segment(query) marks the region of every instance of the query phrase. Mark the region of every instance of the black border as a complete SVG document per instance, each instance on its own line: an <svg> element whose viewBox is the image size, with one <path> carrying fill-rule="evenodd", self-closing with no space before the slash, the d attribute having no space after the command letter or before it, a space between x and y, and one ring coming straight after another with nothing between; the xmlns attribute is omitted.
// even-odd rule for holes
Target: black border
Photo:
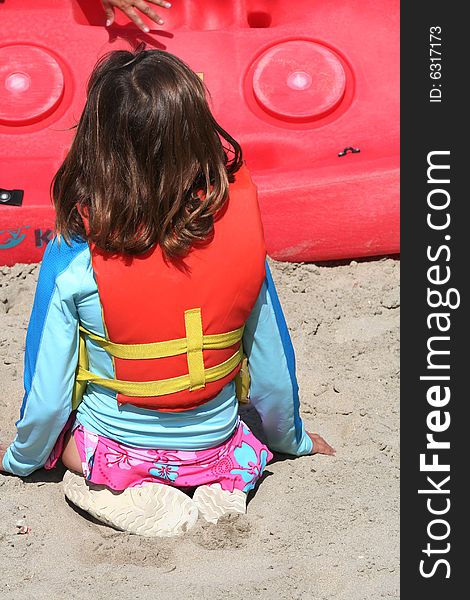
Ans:
<svg viewBox="0 0 470 600"><path fill-rule="evenodd" d="M455 2L430 0L426 2L401 2L401 222L402 274L401 361L402 365L401 396L401 594L402 600L458 598L467 596L466 576L470 569L467 565L467 533L469 529L466 514L470 493L467 489L467 441L470 437L469 407L470 395L466 389L465 372L470 372L469 329L466 316L469 270L466 266L470 241L466 218L469 192L465 185L470 171L470 148L466 139L469 126L464 104L469 104L465 91L468 86L469 72L466 49L468 25L462 14L464 6ZM451 250L450 261L445 261L445 252L437 262L444 268L447 264L451 270L450 286L459 290L461 303L457 309L449 310L451 321L449 348L451 354L443 360L449 363L451 399L445 410L450 411L451 425L439 438L450 441L450 449L439 452L441 462L450 462L450 510L445 516L451 528L449 537L439 544L450 543L450 552L433 556L448 559L450 566L450 578L446 579L447 567L440 565L433 576L426 579L419 574L420 560L427 559L427 569L433 562L422 553L428 541L427 526L432 517L426 507L427 496L418 494L418 489L426 488L426 474L419 471L419 455L425 451L427 427L426 418L432 408L427 402L425 394L430 382L419 381L420 375L426 375L427 359L426 342L431 334L426 323L426 317L432 311L427 304L427 270L431 264L426 255L428 245L435 248L446 242ZM431 188L426 176L428 152L437 150L450 150L450 184L445 186L451 195L449 241L443 241L444 232L433 231L427 225L427 195ZM432 26L442 27L442 78L437 82L430 78L429 31ZM429 103L429 92L434 82L441 84L442 102ZM443 479L444 473L435 473L436 482Z"/></svg>

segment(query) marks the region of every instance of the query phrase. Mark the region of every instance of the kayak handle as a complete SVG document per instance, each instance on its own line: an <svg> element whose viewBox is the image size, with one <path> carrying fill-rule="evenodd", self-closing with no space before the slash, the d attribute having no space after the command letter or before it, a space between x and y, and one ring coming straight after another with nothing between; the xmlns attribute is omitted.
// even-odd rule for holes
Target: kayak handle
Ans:
<svg viewBox="0 0 470 600"><path fill-rule="evenodd" d="M340 157L345 156L348 152L349 151L352 153L358 153L360 152L360 148L354 148L350 146L345 148L344 149L344 150L337 155Z"/></svg>

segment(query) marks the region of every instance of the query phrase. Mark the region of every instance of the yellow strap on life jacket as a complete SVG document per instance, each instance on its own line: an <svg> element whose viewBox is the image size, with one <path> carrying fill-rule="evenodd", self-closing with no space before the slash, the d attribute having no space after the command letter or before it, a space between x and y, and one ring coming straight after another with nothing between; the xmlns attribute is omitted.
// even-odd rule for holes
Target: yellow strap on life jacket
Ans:
<svg viewBox="0 0 470 600"><path fill-rule="evenodd" d="M187 353L187 339L183 338L167 341L142 344L120 344L114 343L85 329L84 327L80 326L80 331L96 342L111 355L117 358L126 359L151 359L169 357ZM244 326L235 330L225 333L217 334L203 335L203 349L224 349L242 340Z"/></svg>
<svg viewBox="0 0 470 600"><path fill-rule="evenodd" d="M200 308L185 310L185 324L187 344L187 359L189 375L189 388L191 391L204 388L206 379L203 357L203 336L201 310Z"/></svg>
<svg viewBox="0 0 470 600"><path fill-rule="evenodd" d="M74 385L72 393L72 410L76 410L78 407L85 392L87 384L87 381L77 381L77 375L80 369L84 370L88 370L89 366L88 353L86 348L86 344L85 339L83 335L79 335L79 346L78 363Z"/></svg>
<svg viewBox="0 0 470 600"><path fill-rule="evenodd" d="M73 409L78 406L87 383L91 382L130 397L156 397L189 389L190 391L204 388L206 383L221 379L233 371L244 358L242 345L229 359L218 365L205 369L203 357L203 349L226 349L242 340L244 326L227 333L203 335L201 308L185 310L185 321L186 337L162 342L139 344L117 344L93 333L80 326L80 337L79 360L73 397ZM100 377L88 370L88 360L85 343L85 335L96 342L113 357L132 360L161 358L174 356L187 353L188 374L173 378L144 382L133 382ZM246 400L247 387L249 386L244 376L243 394L237 395L241 401Z"/></svg>
<svg viewBox="0 0 470 600"><path fill-rule="evenodd" d="M241 368L235 378L235 387L236 395L238 402L243 403L249 403L250 399L250 388L251 380L249 372L248 361L247 357L244 354L242 360Z"/></svg>
<svg viewBox="0 0 470 600"><path fill-rule="evenodd" d="M76 378L78 382L85 381L97 384L127 396L134 397L154 397L182 391L190 387L190 376L189 374L173 378L155 381L141 382L133 382L121 380L102 378L94 374L89 371L79 367ZM210 382L215 381L224 377L233 371L241 361L243 356L243 351L241 347L229 359L218 365L205 369L204 372L206 382Z"/></svg>

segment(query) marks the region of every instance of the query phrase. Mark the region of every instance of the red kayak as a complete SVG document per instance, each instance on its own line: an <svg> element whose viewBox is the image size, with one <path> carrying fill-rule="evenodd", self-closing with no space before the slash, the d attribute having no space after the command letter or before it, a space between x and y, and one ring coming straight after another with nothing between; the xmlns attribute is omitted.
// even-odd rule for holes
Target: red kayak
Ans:
<svg viewBox="0 0 470 600"><path fill-rule="evenodd" d="M399 0L320 1L289 0L173 0L171 10L159 10L166 23L161 28L148 20L150 34L143 33L121 13L109 30L103 26L105 19L99 0L8 0L0 5L0 265L39 261L53 227L54 217L49 191L51 180L65 155L85 99L85 83L97 59L109 50L130 48L145 40L147 47L163 49L178 55L203 76L211 95L216 118L240 143L258 189L268 252L274 259L290 261L318 261L399 253Z"/></svg>

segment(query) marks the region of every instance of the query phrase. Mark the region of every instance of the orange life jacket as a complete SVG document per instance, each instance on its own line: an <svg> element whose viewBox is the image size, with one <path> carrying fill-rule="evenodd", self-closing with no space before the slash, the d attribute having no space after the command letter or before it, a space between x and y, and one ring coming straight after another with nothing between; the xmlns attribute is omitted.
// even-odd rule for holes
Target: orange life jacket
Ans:
<svg viewBox="0 0 470 600"><path fill-rule="evenodd" d="M244 165L235 175L236 180L229 188L229 196L221 217L215 220L213 241L202 247L194 247L184 260L185 268L181 270L165 259L159 245L141 257L127 258L112 256L91 245L92 264L97 283L107 337L111 344L92 335L113 357L116 380L102 380L83 367L79 379L103 385L117 391L118 403L165 411L180 411L194 408L215 397L227 383L234 379L240 369L242 356L241 339L244 325L255 303L265 277L266 252L256 190L247 169ZM160 356L156 358L141 358L144 356Z"/></svg>

